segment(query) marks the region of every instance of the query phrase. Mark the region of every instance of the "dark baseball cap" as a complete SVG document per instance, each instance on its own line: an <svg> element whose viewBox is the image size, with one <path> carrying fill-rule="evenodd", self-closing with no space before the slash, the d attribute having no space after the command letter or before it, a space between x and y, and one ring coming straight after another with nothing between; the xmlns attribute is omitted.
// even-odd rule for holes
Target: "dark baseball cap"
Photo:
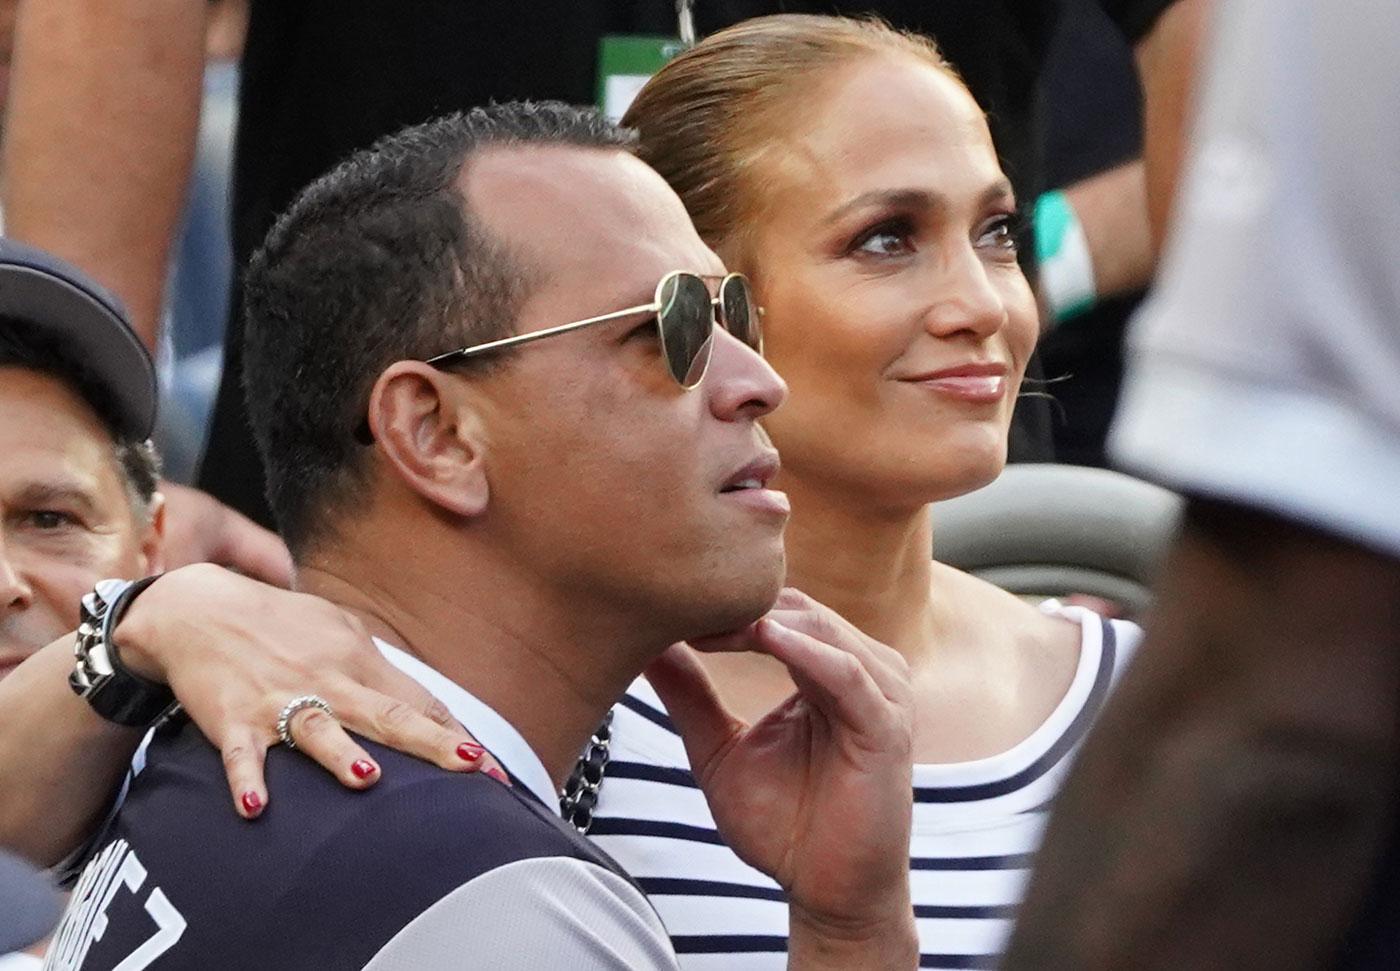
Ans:
<svg viewBox="0 0 1400 971"><path fill-rule="evenodd" d="M29 946L48 937L54 930L61 914L61 898L54 886L40 873L17 857L6 852L0 851L0 929L0 956Z"/></svg>
<svg viewBox="0 0 1400 971"><path fill-rule="evenodd" d="M67 357L78 363L86 380L100 384L105 409L113 413L102 415L121 436L142 441L149 437L154 427L157 403L156 372L150 355L132 328L124 309L117 298L75 267L43 251L10 240L0 239L0 314L32 324L38 335L54 341Z"/></svg>

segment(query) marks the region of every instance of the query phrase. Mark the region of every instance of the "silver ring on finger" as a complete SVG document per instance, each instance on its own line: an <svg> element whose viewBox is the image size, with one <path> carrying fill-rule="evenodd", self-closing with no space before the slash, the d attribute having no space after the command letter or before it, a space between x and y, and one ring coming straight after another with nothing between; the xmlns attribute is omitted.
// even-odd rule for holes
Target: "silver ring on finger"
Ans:
<svg viewBox="0 0 1400 971"><path fill-rule="evenodd" d="M316 695L312 694L295 697L284 706L279 713L276 726L276 730L281 742L289 748L295 750L297 746L290 732L290 721L298 712L310 708L317 708L331 718L336 717L330 705L323 699Z"/></svg>

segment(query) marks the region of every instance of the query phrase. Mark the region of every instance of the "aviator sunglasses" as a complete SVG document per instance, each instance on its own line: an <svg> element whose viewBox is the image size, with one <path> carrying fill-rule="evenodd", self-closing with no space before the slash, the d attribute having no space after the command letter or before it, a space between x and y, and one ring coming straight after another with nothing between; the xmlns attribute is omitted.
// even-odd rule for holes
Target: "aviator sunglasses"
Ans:
<svg viewBox="0 0 1400 971"><path fill-rule="evenodd" d="M748 280L742 274L732 273L722 277L701 275L685 271L672 271L659 280L652 303L628 308L577 321L462 348L434 356L424 363L441 368L478 355L565 333L593 325L645 313L655 315L662 352L669 373L684 390L693 389L703 378L712 353L714 328L717 322L732 335L757 352L762 353L760 309L755 306ZM719 280L718 296L712 297L707 280Z"/></svg>

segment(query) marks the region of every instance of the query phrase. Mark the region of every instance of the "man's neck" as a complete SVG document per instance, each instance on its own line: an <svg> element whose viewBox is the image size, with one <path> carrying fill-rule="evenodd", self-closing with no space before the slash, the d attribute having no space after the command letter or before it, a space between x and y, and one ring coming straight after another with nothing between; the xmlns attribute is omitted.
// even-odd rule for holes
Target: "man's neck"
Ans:
<svg viewBox="0 0 1400 971"><path fill-rule="evenodd" d="M430 556L415 557L413 563L385 563L359 549L318 556L298 569L298 589L323 597L360 617L372 634L412 654L493 708L525 738L556 785L562 785L591 733L636 676L667 645L640 643L619 624L600 623L598 617L564 610L512 576L508 566L474 557L471 565L420 567L434 562Z"/></svg>

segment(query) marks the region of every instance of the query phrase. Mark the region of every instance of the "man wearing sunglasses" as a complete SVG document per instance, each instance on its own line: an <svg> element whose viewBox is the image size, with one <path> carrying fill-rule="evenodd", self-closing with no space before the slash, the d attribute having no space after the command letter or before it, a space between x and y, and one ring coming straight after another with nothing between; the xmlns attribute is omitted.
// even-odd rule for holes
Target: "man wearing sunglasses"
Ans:
<svg viewBox="0 0 1400 971"><path fill-rule="evenodd" d="M717 320L737 338L761 353L761 335L757 309L753 304L749 285L743 274L733 273L721 277L673 270L659 281L652 302L524 334L501 338L447 352L429 359L427 363L437 367L593 325L641 316L654 317L657 324L657 335L668 370L683 389L690 390L702 380L711 353L713 323ZM719 295L711 298L706 280L719 281Z"/></svg>
<svg viewBox="0 0 1400 971"><path fill-rule="evenodd" d="M778 466L756 423L782 401L786 388L758 354L758 316L743 278L725 274L662 179L628 153L626 136L593 114L557 105L514 105L474 111L407 130L354 157L307 189L271 233L248 271L248 393L273 505L298 564L299 586L359 615L394 664L434 692L509 771L515 784L445 772L371 744L383 781L350 800L310 762L274 748L266 771L279 796L254 824L228 814L220 755L189 725L158 731L128 798L91 857L49 960L54 968L314 967L319 968L671 968L675 961L663 926L632 880L556 815L557 792L589 736L636 675L649 665L730 846L788 890L793 968L913 968L919 960L906 870L910 819L909 684L895 654L828 617L823 638L763 619L782 586L786 497L765 487ZM689 649L667 646L752 626L749 641L788 665L801 692L751 729L727 713ZM288 744L332 715L317 697L289 699L279 731ZM120 613L125 594L108 589L109 612Z"/></svg>

